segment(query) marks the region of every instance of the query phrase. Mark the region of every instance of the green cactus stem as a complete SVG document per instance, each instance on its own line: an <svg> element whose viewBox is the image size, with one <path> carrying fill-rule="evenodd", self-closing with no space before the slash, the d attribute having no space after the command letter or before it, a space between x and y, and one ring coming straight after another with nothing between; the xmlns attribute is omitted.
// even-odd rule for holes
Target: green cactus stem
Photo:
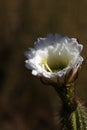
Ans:
<svg viewBox="0 0 87 130"><path fill-rule="evenodd" d="M63 107L61 116L62 118L63 130L87 130L87 117L85 109L85 107L83 107L83 105L78 101L76 97L75 92L74 84L69 84L71 85L59 86L53 85L62 101Z"/></svg>
<svg viewBox="0 0 87 130"><path fill-rule="evenodd" d="M77 108L72 114L72 120L73 126L73 130L87 130L87 118L86 109L79 101L78 104Z"/></svg>

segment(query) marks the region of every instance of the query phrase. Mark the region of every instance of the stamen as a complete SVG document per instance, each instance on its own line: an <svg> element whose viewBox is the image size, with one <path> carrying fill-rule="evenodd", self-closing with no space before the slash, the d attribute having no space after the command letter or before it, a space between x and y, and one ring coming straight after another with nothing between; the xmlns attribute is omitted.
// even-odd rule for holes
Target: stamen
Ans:
<svg viewBox="0 0 87 130"><path fill-rule="evenodd" d="M53 72L52 71L48 65L47 63L44 64L46 68L49 72Z"/></svg>
<svg viewBox="0 0 87 130"><path fill-rule="evenodd" d="M48 65L47 62L47 60L44 60L42 63L46 69L47 70L50 72L52 72L52 71Z"/></svg>

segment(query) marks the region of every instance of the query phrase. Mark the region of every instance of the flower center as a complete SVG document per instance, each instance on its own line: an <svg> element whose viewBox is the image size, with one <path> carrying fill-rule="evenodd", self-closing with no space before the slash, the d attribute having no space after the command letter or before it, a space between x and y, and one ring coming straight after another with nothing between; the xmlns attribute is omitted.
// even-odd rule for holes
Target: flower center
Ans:
<svg viewBox="0 0 87 130"><path fill-rule="evenodd" d="M65 68L66 66L67 68L68 62L69 61L64 60L60 59L62 60L54 59L56 58L52 59L47 59L43 60L41 64L45 66L44 67L47 71L52 73L53 72L57 72Z"/></svg>
<svg viewBox="0 0 87 130"><path fill-rule="evenodd" d="M53 65L49 65L48 63L48 65L52 71L52 72L56 72L61 70L65 68L66 66L67 68L67 64L64 63L60 61L60 62Z"/></svg>

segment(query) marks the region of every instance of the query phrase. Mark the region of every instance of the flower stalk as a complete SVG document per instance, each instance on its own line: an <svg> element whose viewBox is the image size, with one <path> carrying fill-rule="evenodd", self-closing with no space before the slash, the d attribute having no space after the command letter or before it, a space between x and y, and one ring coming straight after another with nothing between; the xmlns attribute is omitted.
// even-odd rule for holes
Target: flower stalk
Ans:
<svg viewBox="0 0 87 130"><path fill-rule="evenodd" d="M62 101L63 105L63 108L61 116L63 118L62 122L63 126L62 125L63 129L64 130L87 130L87 116L85 108L76 97L74 87L72 83L69 87L69 84L67 88L67 86L57 86L53 85L53 86L57 92Z"/></svg>
<svg viewBox="0 0 87 130"><path fill-rule="evenodd" d="M62 119L62 122L63 126L62 126L64 130L78 130L75 128L77 128L76 124L76 120L75 113L74 113L77 108L77 104L75 96L74 87L74 86L72 83L71 85L63 86L54 86L56 85L53 86L58 94L62 101L63 106L61 115Z"/></svg>
<svg viewBox="0 0 87 130"><path fill-rule="evenodd" d="M87 130L87 116L85 107L78 101L78 105L77 108L74 112L73 114L72 112L73 119L72 117L73 126L74 128L76 123L76 128L73 129L80 130Z"/></svg>

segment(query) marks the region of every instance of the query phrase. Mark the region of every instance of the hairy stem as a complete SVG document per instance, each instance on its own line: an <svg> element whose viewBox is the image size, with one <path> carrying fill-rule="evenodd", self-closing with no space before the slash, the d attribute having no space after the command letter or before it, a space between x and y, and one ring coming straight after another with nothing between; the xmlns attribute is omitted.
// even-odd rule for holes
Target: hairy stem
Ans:
<svg viewBox="0 0 87 130"><path fill-rule="evenodd" d="M62 101L63 107L61 115L62 119L62 122L63 126L62 126L64 130L77 130L76 127L75 119L75 115L73 115L75 128L73 128L72 122L72 118L71 114L75 111L77 107L77 103L75 99L75 94L73 84L68 85L70 86L61 86L57 87L59 86L54 86L58 94Z"/></svg>
<svg viewBox="0 0 87 130"><path fill-rule="evenodd" d="M77 126L77 130L87 130L87 116L85 108L79 101L78 104L76 111L76 120Z"/></svg>
<svg viewBox="0 0 87 130"><path fill-rule="evenodd" d="M62 113L61 115L63 120L62 121L63 126L63 130L87 130L87 117L85 109L80 102L79 103L75 95L74 88L73 84L69 85L71 86L63 86L57 87L59 86L54 86L56 90L62 101L63 105Z"/></svg>

